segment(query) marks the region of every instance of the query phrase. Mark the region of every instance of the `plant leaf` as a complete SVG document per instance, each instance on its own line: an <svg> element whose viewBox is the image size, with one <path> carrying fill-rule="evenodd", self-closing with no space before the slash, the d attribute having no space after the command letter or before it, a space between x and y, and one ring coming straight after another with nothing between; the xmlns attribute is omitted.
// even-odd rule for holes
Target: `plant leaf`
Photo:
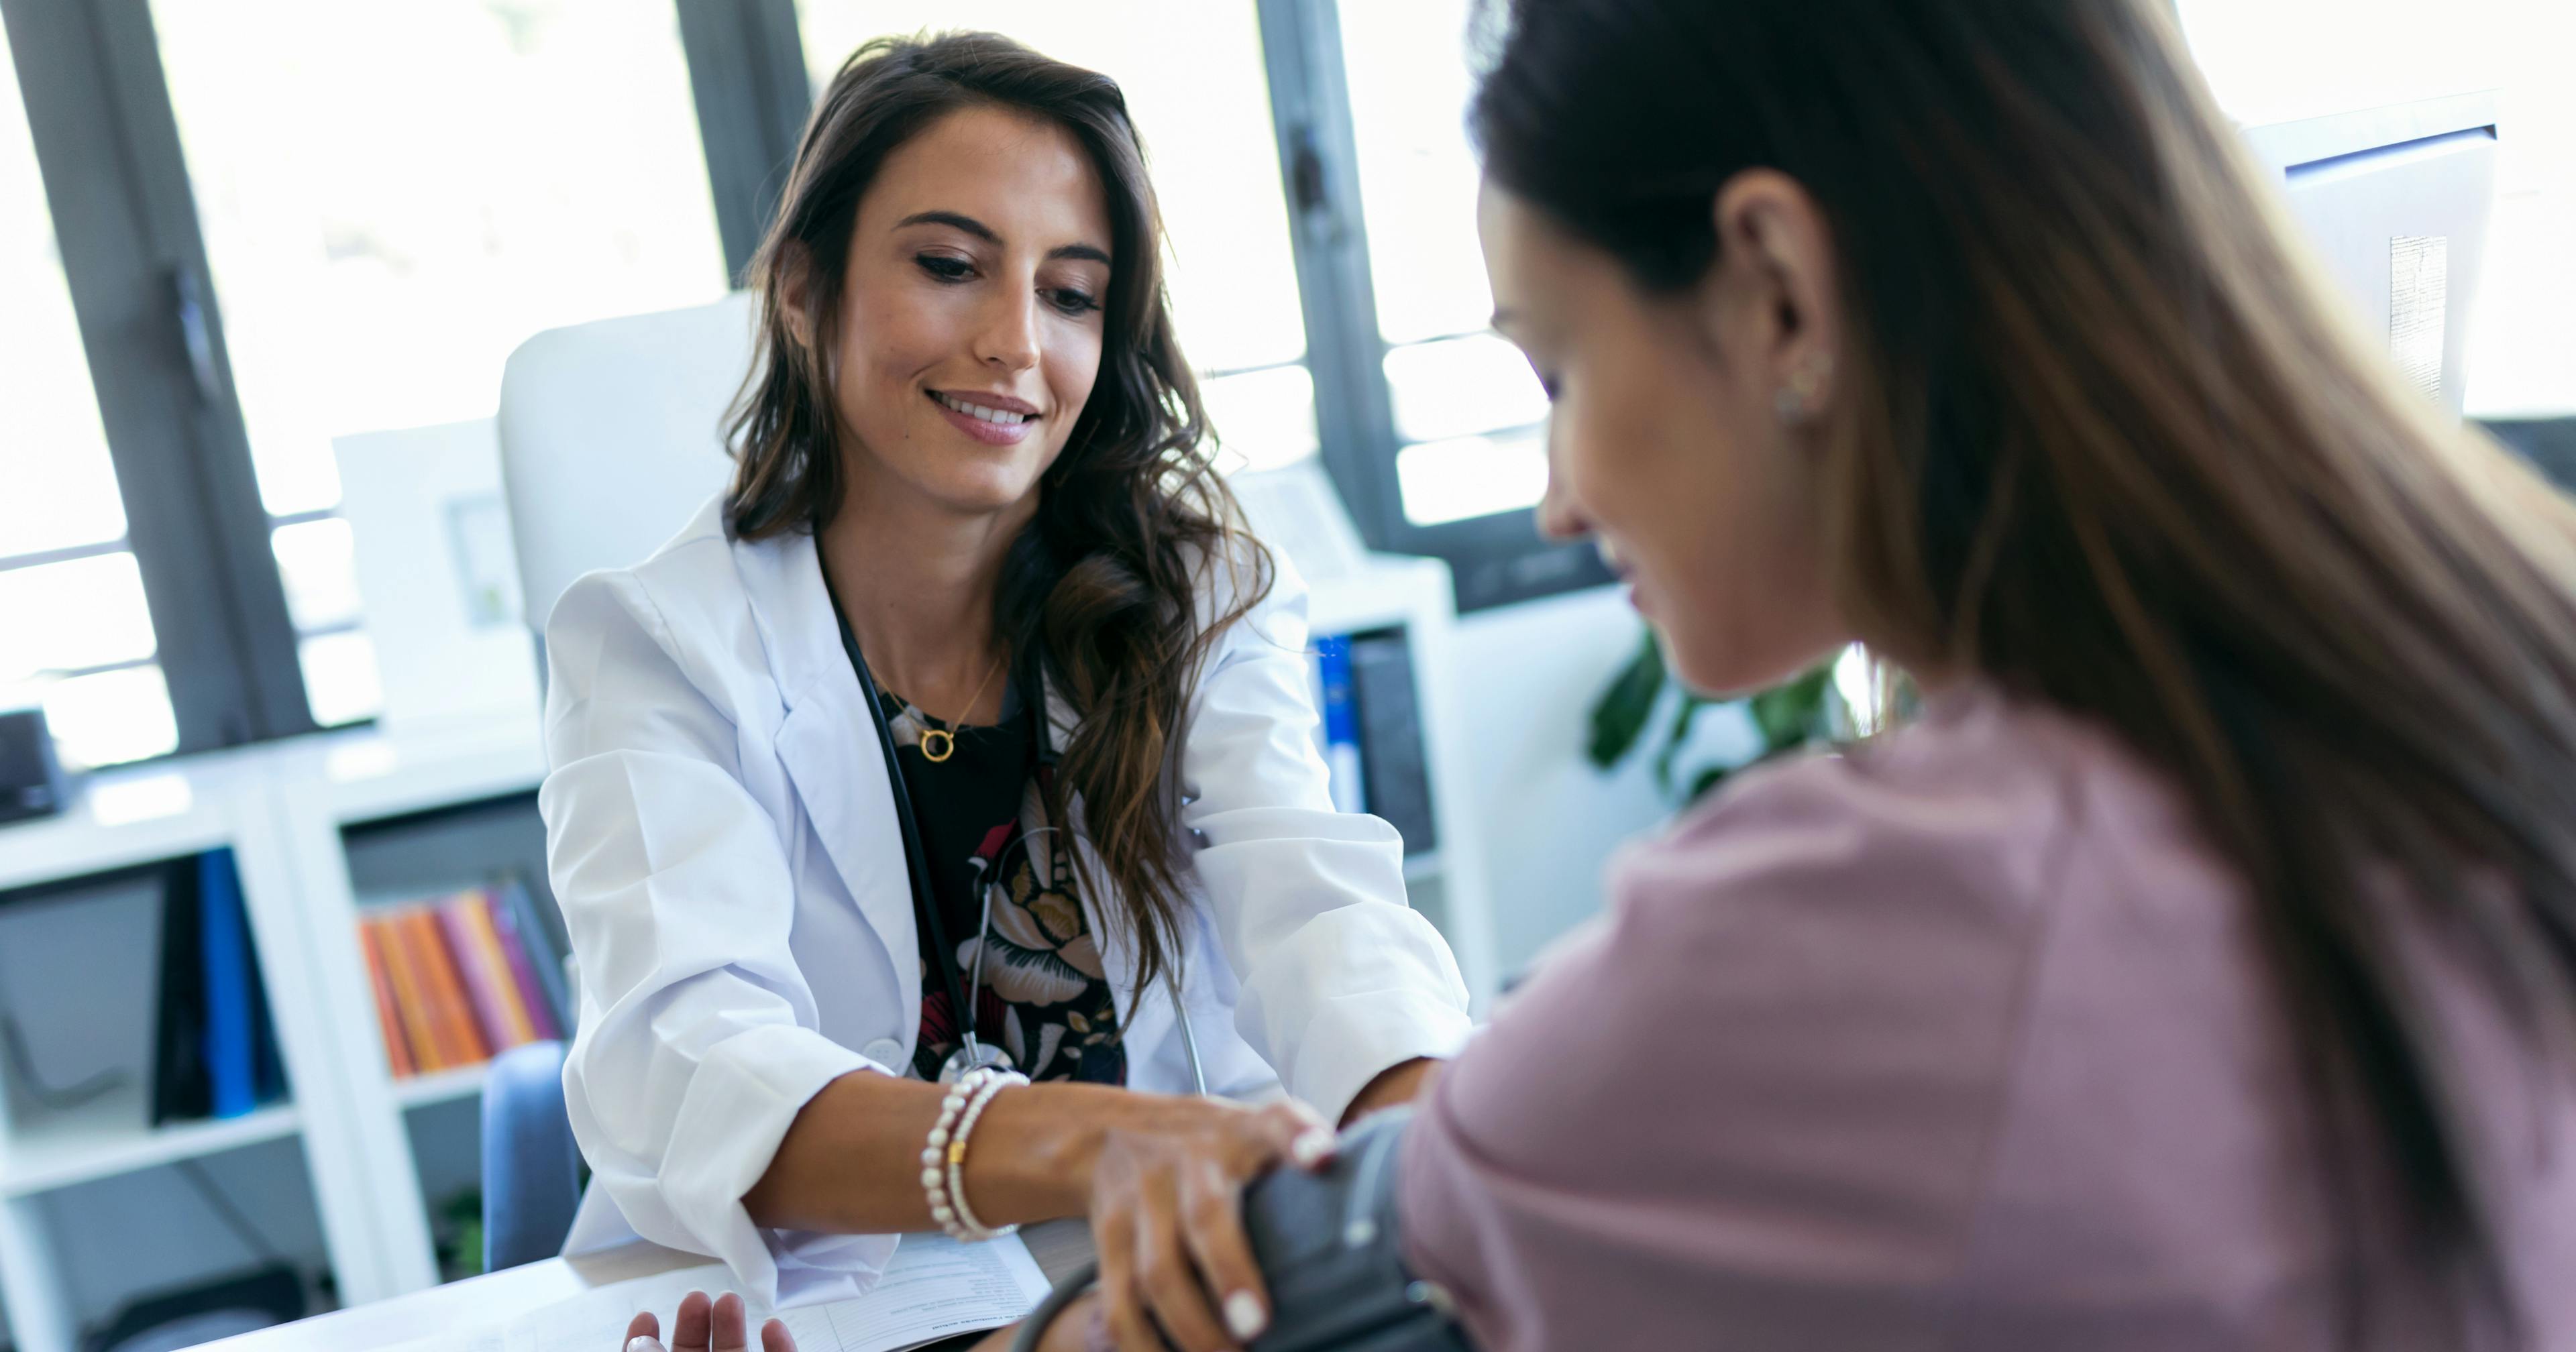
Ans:
<svg viewBox="0 0 2576 1352"><path fill-rule="evenodd" d="M1690 792L1690 801L1695 801L1720 784L1732 773L1730 768L1722 766L1713 766L1702 771L1693 781Z"/></svg>
<svg viewBox="0 0 2576 1352"><path fill-rule="evenodd" d="M1821 665L1797 679L1751 697L1750 711L1765 743L1764 757L1822 736L1826 694L1831 666Z"/></svg>
<svg viewBox="0 0 2576 1352"><path fill-rule="evenodd" d="M1655 761L1654 773L1659 789L1668 795L1673 791L1673 772L1679 753L1686 744L1697 713L1711 702L1685 689L1681 695L1677 712Z"/></svg>
<svg viewBox="0 0 2576 1352"><path fill-rule="evenodd" d="M1596 701L1591 712L1588 757L1596 767L1607 771L1632 751L1645 728L1666 680L1665 664L1652 630L1647 629L1635 656Z"/></svg>

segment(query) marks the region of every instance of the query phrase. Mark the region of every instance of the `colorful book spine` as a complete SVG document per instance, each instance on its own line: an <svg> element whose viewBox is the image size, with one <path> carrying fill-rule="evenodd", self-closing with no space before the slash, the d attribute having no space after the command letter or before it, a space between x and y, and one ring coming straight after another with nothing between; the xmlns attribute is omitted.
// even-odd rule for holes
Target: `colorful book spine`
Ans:
<svg viewBox="0 0 2576 1352"><path fill-rule="evenodd" d="M520 930L508 893L502 889L484 890L485 915L490 924L498 948L520 996L520 1004L529 1019L533 1037L548 1040L559 1039L562 1034L544 990L534 970L534 961Z"/></svg>
<svg viewBox="0 0 2576 1352"><path fill-rule="evenodd" d="M210 1108L211 1088L204 1060L206 1045L201 903L203 865L198 857L190 857L171 862L164 871L159 996L150 1115L152 1125L203 1117Z"/></svg>
<svg viewBox="0 0 2576 1352"><path fill-rule="evenodd" d="M1367 811L1362 767L1358 713L1353 687L1350 640L1345 636L1319 638L1314 642L1322 692L1322 717L1332 800L1337 811L1357 813Z"/></svg>
<svg viewBox="0 0 2576 1352"><path fill-rule="evenodd" d="M1352 677L1362 744L1365 794L1370 812L1397 828L1409 856L1433 849L1437 842L1426 747L1417 703L1411 652L1406 632L1399 630L1364 635L1351 644Z"/></svg>
<svg viewBox="0 0 2576 1352"><path fill-rule="evenodd" d="M200 856L202 951L205 975L206 1023L205 1031L206 1061L212 1084L212 1116L222 1118L243 1116L257 1107L252 984L255 980L238 878L230 850L217 849Z"/></svg>
<svg viewBox="0 0 2576 1352"><path fill-rule="evenodd" d="M430 1011L430 1001L416 955L401 923L399 911L368 918L385 960L405 1038L415 1070L424 1073L445 1069L450 1064L436 1035Z"/></svg>
<svg viewBox="0 0 2576 1352"><path fill-rule="evenodd" d="M480 911L480 894L466 891L436 904L435 913L443 939L454 961L484 1045L495 1052L528 1040L524 1016L515 1013L515 992L501 962L478 933L473 919Z"/></svg>
<svg viewBox="0 0 2576 1352"><path fill-rule="evenodd" d="M399 923L419 963L429 1004L430 1022L449 1066L472 1065L488 1059L489 1051L480 1034L453 957L443 939L435 913L425 905L406 912Z"/></svg>
<svg viewBox="0 0 2576 1352"><path fill-rule="evenodd" d="M530 1008L541 1005L550 1011L555 1036L567 1035L573 1026L574 1007L568 990L562 958L552 945L549 931L536 912L535 904L524 885L512 880L497 887L495 914L508 916L529 964L530 973L541 996Z"/></svg>
<svg viewBox="0 0 2576 1352"><path fill-rule="evenodd" d="M390 1073L397 1078L412 1076L417 1069L411 1057L381 946L381 939L373 918L361 918L358 934L368 970Z"/></svg>

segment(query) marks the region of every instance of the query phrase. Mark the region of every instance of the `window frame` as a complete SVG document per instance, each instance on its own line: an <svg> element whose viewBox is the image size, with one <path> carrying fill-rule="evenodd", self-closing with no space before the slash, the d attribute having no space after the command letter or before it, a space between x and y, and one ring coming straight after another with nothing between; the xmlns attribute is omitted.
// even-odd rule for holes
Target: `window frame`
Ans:
<svg viewBox="0 0 2576 1352"><path fill-rule="evenodd" d="M137 560L178 735L178 755L315 732L300 661L297 631L269 536L275 525L262 500L149 0L0 0L0 10L128 525L124 541L0 557L0 571L124 549ZM1610 581L1590 547L1542 542L1529 509L1424 527L1405 518L1396 471L1399 437L1377 323L1336 0L1256 0L1315 403L1320 455L1365 540L1376 549L1443 557L1452 565L1462 612ZM738 286L773 214L812 104L795 0L671 0L688 68L729 284Z"/></svg>
<svg viewBox="0 0 2576 1352"><path fill-rule="evenodd" d="M298 631L270 539L275 527L334 514L328 511L271 518L263 502L224 339L224 326L148 0L0 0L0 11L128 525L123 541L0 556L0 571L130 551L141 574L157 647L154 657L70 674L157 665L166 680L180 755L314 732L299 644L365 624L359 620ZM730 284L738 284L778 198L810 105L793 0L673 0Z"/></svg>
<svg viewBox="0 0 2576 1352"><path fill-rule="evenodd" d="M729 287L739 289L778 205L814 99L804 60L800 22L794 0L674 0L717 216Z"/></svg>
<svg viewBox="0 0 2576 1352"><path fill-rule="evenodd" d="M1264 54L1308 341L1323 461L1365 541L1376 550L1441 557L1452 567L1458 610L1468 612L1610 583L1614 578L1590 544L1549 542L1540 536L1533 508L1426 526L1405 517L1396 459L1403 448L1383 363L1389 348L1379 330L1337 0L1258 0Z"/></svg>
<svg viewBox="0 0 2576 1352"><path fill-rule="evenodd" d="M290 619L232 379L224 332L146 0L0 0L0 5L57 242L127 520L126 548L136 558L177 729L179 754L313 731ZM31 566L64 553L0 558L0 567Z"/></svg>

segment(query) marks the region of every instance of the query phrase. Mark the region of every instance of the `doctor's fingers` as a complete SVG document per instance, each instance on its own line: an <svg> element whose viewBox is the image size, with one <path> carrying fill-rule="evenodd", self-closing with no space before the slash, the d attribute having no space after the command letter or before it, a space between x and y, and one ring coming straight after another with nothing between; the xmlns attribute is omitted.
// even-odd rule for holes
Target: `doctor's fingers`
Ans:
<svg viewBox="0 0 2576 1352"><path fill-rule="evenodd" d="M1218 1352L1238 1346L1238 1340L1228 1336L1216 1313L1220 1298L1210 1293L1236 1289L1209 1284L1196 1261L1195 1246L1183 1236L1182 1178L1202 1172L1216 1172L1211 1161L1175 1161L1173 1167L1154 1170L1143 1179L1136 1207L1135 1287L1153 1319L1181 1352Z"/></svg>
<svg viewBox="0 0 2576 1352"><path fill-rule="evenodd" d="M1136 1216L1128 1206L1121 1204L1094 1208L1092 1220L1098 1269L1096 1293L1103 1311L1103 1326L1116 1352L1166 1352L1145 1311L1135 1286Z"/></svg>
<svg viewBox="0 0 2576 1352"><path fill-rule="evenodd" d="M1243 1183L1202 1160L1185 1164L1178 1177L1176 1216L1184 1243L1204 1289L1215 1294L1226 1328L1237 1344L1248 1343L1267 1328L1269 1304L1263 1277L1244 1229L1242 1215Z"/></svg>
<svg viewBox="0 0 2576 1352"><path fill-rule="evenodd" d="M1299 1168L1312 1172L1320 1171L1330 1163L1337 1152L1338 1138L1333 1128L1312 1108L1300 1100L1286 1099L1265 1106L1260 1112L1273 1124L1273 1130L1284 1137L1283 1154Z"/></svg>

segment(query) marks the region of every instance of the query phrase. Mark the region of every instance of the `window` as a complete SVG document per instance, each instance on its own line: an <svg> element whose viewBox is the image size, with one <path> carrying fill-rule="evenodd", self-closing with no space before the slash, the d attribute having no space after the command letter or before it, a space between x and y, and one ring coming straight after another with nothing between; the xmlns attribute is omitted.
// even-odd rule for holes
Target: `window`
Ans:
<svg viewBox="0 0 2576 1352"><path fill-rule="evenodd" d="M350 434L489 417L508 352L539 330L595 318L706 303L725 291L725 268L674 10L631 0L453 0L385 6L297 0L239 4L160 0L151 9L231 358L231 367L314 722L327 727L373 716L382 698L354 578L351 524L340 517L333 440Z"/></svg>
<svg viewBox="0 0 2576 1352"><path fill-rule="evenodd" d="M1543 493L1546 402L1520 354L1488 329L1491 305L1473 220L1479 172L1463 129L1473 79L1467 53L1472 0L1340 5L1333 0L1260 0L1276 135L1288 158L1291 214L1308 329L1315 334L1318 423L1326 429L1322 453L1365 539L1377 549L1442 556L1453 568L1459 607L1468 611L1609 580L1589 545L1555 545L1538 537L1532 507Z"/></svg>
<svg viewBox="0 0 2576 1352"><path fill-rule="evenodd" d="M0 706L41 703L65 760L93 767L163 754L177 747L175 719L136 560L128 547L126 517L7 44L0 33L0 316L0 407L8 410L9 427L0 447Z"/></svg>
<svg viewBox="0 0 2576 1352"><path fill-rule="evenodd" d="M1231 467L1270 467L1300 460L1316 451L1313 390L1281 178L1274 148L1257 12L1252 0L1123 0L1116 4L1068 4L1061 0L990 0L967 9L939 0L798 0L811 86L819 97L847 56L870 38L972 27L1003 33L1053 58L1101 71L1120 82L1145 149L1167 227L1167 283L1183 348L1202 373L1210 414Z"/></svg>
<svg viewBox="0 0 2576 1352"><path fill-rule="evenodd" d="M2497 197L2489 228L2485 275L2468 339L2468 413L2476 417L2559 415L2576 403L2576 337L2564 318L2576 302L2576 258L2564 245L2576 232L2576 84L2564 76L2565 55L2576 42L2576 8L2561 0L2457 0L2436 10L2411 0L2180 0L2179 17L2193 56L2225 112L2243 124L2260 125L2483 89L2500 89Z"/></svg>
<svg viewBox="0 0 2576 1352"><path fill-rule="evenodd" d="M0 699L42 701L68 759L94 766L288 735L374 717L383 697L352 559L368 524L343 515L335 443L380 430L488 419L508 352L544 328L713 300L757 243L812 93L867 38L973 24L1114 75L1127 91L1169 223L1168 289L1231 471L1322 459L1373 546L1448 556L1468 608L1564 588L1601 575L1587 552L1541 546L1527 511L1541 489L1544 404L1517 354L1492 334L1471 214L1476 171L1461 134L1468 0L1337 7L1333 0L646 0L233 0L0 0L14 42L0 77L0 396L13 420L0 465Z"/></svg>
<svg viewBox="0 0 2576 1352"><path fill-rule="evenodd" d="M1439 525L1532 507L1543 493L1546 400L1523 356L1488 328L1492 304L1474 224L1479 170L1464 131L1463 116L1473 88L1463 49L1470 15L1469 0L1424 0L1402 6L1352 5L1340 9L1341 35L1378 328L1397 435L1396 474L1403 516L1416 525Z"/></svg>

